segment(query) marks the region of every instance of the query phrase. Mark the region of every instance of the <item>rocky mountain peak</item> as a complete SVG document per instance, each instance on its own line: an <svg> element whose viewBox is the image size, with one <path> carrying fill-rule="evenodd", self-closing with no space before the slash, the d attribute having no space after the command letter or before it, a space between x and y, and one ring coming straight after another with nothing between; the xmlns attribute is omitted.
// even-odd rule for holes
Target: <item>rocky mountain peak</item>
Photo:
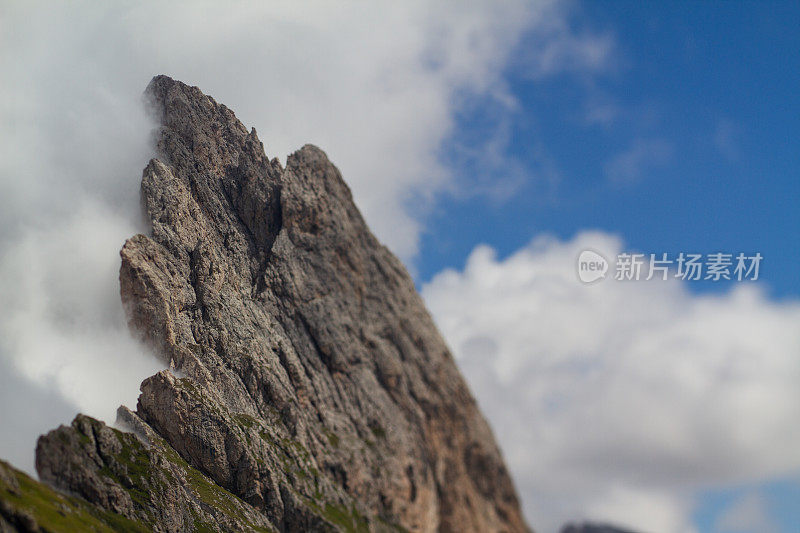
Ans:
<svg viewBox="0 0 800 533"><path fill-rule="evenodd" d="M149 235L133 235L121 249L120 290L132 331L146 341L170 368L143 381L136 411L120 407L118 423L127 433L83 416L39 439L36 465L42 481L94 504L94 518L110 523L105 512L154 531L526 531L514 487L489 429L403 265L369 231L341 175L322 150L308 144L287 158L286 167L267 157L254 129L248 132L231 110L194 88L165 76L156 76L145 92L160 125L156 139L158 156L143 169L141 202L152 229Z"/></svg>

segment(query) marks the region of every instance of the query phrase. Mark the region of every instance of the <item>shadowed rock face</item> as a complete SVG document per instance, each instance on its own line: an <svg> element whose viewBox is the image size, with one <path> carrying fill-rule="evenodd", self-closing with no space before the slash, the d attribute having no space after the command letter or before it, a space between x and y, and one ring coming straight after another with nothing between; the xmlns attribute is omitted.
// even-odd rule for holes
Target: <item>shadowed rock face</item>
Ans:
<svg viewBox="0 0 800 533"><path fill-rule="evenodd" d="M527 531L511 481L491 433L402 264L370 233L338 171L319 148L307 145L289 157L286 166L267 158L254 130L249 133L230 110L194 88L160 75L145 91L161 124L157 142L159 157L146 166L142 182L142 203L153 232L130 238L121 250L120 291L133 331L148 341L171 368L143 381L136 413L121 407L119 422L137 433L138 440L84 417L41 438L37 450L37 467L43 480L77 494L100 506L163 531L211 529L304 531L308 530Z"/></svg>

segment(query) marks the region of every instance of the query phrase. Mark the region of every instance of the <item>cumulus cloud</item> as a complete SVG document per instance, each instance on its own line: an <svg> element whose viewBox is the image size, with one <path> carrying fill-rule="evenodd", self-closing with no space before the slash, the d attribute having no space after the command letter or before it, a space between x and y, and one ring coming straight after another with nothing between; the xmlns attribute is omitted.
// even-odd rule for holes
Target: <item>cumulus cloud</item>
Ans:
<svg viewBox="0 0 800 533"><path fill-rule="evenodd" d="M164 2L108 3L3 2L0 7L0 286L5 309L0 318L0 356L8 374L19 377L19 388L2 387L0 402L7 405L27 401L16 394L38 395L107 419L118 402L132 403L139 382L159 365L128 338L117 294L118 251L126 237L143 230L137 201L141 170L152 153L149 141L152 125L141 107L140 94L152 75L165 73L197 86L234 109L248 126L256 126L269 154L282 157L309 141L323 147L343 171L365 216L380 238L407 260L415 255L426 208L440 192L453 189L452 169L439 159L442 143L453 133L456 112L469 102L486 99L514 108L501 74L521 35L542 32L539 50L550 50L541 70L553 71L553 57L569 57L572 65L596 65L592 47L572 46L564 8L548 2L470 0L455 2L318 2ZM38 425L11 410L3 410L1 423L16 439L2 441L0 456L28 457L21 466L30 467L35 436L53 426L47 417L36 418ZM25 451L14 447L26 440Z"/></svg>
<svg viewBox="0 0 800 533"><path fill-rule="evenodd" d="M593 249L612 259L624 248L618 236L589 231L565 242L541 236L507 258L499 259L491 247L478 246L462 271L447 270L424 285L422 293L497 435L522 495L528 517L542 532L553 531L565 521L581 518L610 522L647 531L690 532L693 497L699 491L727 484L755 482L800 468L800 360L799 303L771 303L757 285L738 284L726 294L698 295L688 291L685 282L660 280L621 282L608 279L586 286L577 279L576 260L582 249Z"/></svg>

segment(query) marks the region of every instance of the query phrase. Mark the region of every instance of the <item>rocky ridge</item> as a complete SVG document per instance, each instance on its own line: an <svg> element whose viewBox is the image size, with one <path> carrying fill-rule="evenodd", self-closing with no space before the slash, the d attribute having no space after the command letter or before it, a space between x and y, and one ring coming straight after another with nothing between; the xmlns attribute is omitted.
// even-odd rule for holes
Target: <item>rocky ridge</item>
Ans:
<svg viewBox="0 0 800 533"><path fill-rule="evenodd" d="M142 204L152 232L130 238L121 250L120 288L132 331L141 336L170 368L143 381L136 411L120 407L118 421L125 433L82 415L39 439L35 464L43 482L92 503L88 512L96 530L121 528L110 517L128 521L122 529L165 531L527 531L512 482L489 429L403 265L369 232L340 173L321 150L309 144L288 157L285 169L277 159L268 159L254 129L248 132L231 111L197 89L164 76L154 78L145 92L161 126L157 135L158 159L151 160L142 174ZM26 531L18 508L8 505L0 524ZM27 513L32 522L50 530L34 511ZM12 493L0 493L0 501L10 502Z"/></svg>

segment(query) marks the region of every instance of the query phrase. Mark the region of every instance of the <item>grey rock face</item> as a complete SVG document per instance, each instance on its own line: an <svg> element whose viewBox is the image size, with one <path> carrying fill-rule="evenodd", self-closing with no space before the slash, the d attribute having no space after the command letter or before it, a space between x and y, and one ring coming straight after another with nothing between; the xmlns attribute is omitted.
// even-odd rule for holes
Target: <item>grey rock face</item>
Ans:
<svg viewBox="0 0 800 533"><path fill-rule="evenodd" d="M62 426L39 440L36 452L36 467L42 481L92 502L104 509L128 518L140 526L142 531L196 531L205 528L227 531L274 531L267 518L232 494L219 487L179 457L169 445L127 409L120 407L120 423L136 433L126 433L79 414L70 427Z"/></svg>
<svg viewBox="0 0 800 533"><path fill-rule="evenodd" d="M350 530L473 531L527 531L514 488L489 429L403 265L370 233L337 169L320 149L307 145L289 157L286 166L267 158L255 131L248 132L229 109L193 88L161 75L153 79L146 92L162 125L158 133L158 156L145 167L141 200L153 233L131 237L121 250L120 289L132 330L148 341L171 368L143 381L136 412L121 409L120 420L138 435L119 433L83 416L40 439L36 465L43 480L83 497L105 509L168 531L191 531L209 522L217 529L304 531ZM224 501L221 509L207 502Z"/></svg>

